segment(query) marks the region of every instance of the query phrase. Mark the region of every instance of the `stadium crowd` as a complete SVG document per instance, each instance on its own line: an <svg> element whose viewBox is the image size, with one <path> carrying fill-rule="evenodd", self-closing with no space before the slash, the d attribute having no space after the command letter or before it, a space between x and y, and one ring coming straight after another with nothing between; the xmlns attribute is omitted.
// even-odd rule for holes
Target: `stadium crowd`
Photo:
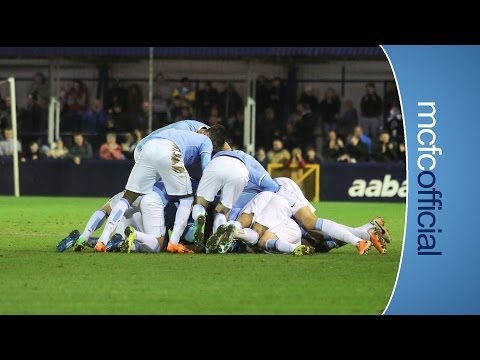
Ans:
<svg viewBox="0 0 480 360"><path fill-rule="evenodd" d="M184 77L176 87L160 72L155 77L152 104L145 100L146 96L137 83L127 84L120 80L113 80L103 99L95 98L81 80L74 80L69 88L61 88L58 98L60 102L60 137L50 144L46 140L50 92L46 77L41 73L35 73L29 88L25 107L17 108L19 141L18 147L22 161L33 161L47 159L69 159L79 165L83 159L123 160L133 158L133 152L137 143L148 134L148 115L151 105L153 114L152 129L156 129L181 120L195 119L210 125L223 124L227 130L229 143L235 149L243 149L244 101L232 82L221 83L216 87L208 80L197 90L188 77ZM339 162L353 163L362 162L405 162L405 151L402 116L397 89L394 82L386 82L383 97L378 94L374 83L366 83L364 96L356 102L351 99L341 99L333 88L322 89L323 95L318 97L317 90L310 84L306 84L296 102L296 109L289 114L284 81L280 78L268 79L260 75L257 80L256 99L256 158L266 168L269 163L278 163L288 167L294 163L301 167L308 163ZM0 156L11 156L13 152L13 138L10 115L10 97L0 95Z"/></svg>

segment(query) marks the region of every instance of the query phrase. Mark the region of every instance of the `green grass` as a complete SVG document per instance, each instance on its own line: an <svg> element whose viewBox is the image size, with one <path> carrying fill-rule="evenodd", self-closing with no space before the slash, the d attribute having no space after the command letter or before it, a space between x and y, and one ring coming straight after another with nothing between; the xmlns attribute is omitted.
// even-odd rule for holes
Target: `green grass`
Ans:
<svg viewBox="0 0 480 360"><path fill-rule="evenodd" d="M372 246L369 256L358 256L355 248L348 245L327 254L299 257L287 255L240 254L218 255L193 254L126 254L116 253L96 254L90 249L82 253L74 253L71 249L64 253L55 252L55 245L75 227L81 231L93 211L102 206L106 198L0 197L0 218L2 234L0 240L0 314L379 314L383 312L393 289L400 257L404 225L405 204L320 202L316 204L318 215L342 223L354 226L365 224L378 214L384 216L394 239L388 248L388 256L380 256Z"/></svg>

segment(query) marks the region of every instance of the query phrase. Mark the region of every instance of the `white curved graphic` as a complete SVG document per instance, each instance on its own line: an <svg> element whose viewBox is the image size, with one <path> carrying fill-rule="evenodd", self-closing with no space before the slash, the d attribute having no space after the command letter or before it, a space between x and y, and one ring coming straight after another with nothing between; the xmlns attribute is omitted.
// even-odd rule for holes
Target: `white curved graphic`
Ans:
<svg viewBox="0 0 480 360"><path fill-rule="evenodd" d="M400 88L398 83L396 74L392 63L388 54L382 45L379 45L384 52L388 60L393 73L399 96L400 104L402 112L402 116L404 125L405 150L406 154L406 168L407 190L406 205L404 227L403 241L400 261L394 286L389 300L382 314L384 316L392 300L398 281L403 260L406 238L407 217L408 211L408 196L409 192L408 175L408 150L406 128L406 121L402 99L401 94Z"/></svg>

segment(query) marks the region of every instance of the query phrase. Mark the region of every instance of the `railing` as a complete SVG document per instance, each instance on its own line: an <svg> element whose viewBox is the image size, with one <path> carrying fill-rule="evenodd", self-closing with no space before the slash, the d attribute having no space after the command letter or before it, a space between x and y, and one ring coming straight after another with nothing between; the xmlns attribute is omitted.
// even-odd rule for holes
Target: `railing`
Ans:
<svg viewBox="0 0 480 360"><path fill-rule="evenodd" d="M274 173L276 169L277 170L288 170L289 174L287 175L293 180L300 186L304 183L306 179L314 173L313 177L314 179L314 192L313 196L308 200L315 201L320 201L320 165L316 164L307 164L303 167L298 166L300 165L293 164L288 167L283 166L285 165L274 163L269 163L267 169L267 170L272 177L276 177ZM304 170L302 172L298 170Z"/></svg>

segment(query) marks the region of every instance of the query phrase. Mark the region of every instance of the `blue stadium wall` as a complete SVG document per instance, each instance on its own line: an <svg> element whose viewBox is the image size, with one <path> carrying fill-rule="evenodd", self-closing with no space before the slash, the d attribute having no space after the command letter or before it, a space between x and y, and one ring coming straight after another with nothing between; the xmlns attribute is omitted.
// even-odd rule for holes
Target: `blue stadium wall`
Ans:
<svg viewBox="0 0 480 360"><path fill-rule="evenodd" d="M134 161L112 161L92 160L84 161L79 167L70 161L56 160L45 160L20 163L20 191L22 195L63 196L87 196L108 198L123 190ZM369 163L357 164L332 163L322 165L320 173L320 201L359 201L404 202L406 198L406 178L405 165L396 163L388 164ZM0 195L13 195L13 167L11 158L0 157Z"/></svg>

